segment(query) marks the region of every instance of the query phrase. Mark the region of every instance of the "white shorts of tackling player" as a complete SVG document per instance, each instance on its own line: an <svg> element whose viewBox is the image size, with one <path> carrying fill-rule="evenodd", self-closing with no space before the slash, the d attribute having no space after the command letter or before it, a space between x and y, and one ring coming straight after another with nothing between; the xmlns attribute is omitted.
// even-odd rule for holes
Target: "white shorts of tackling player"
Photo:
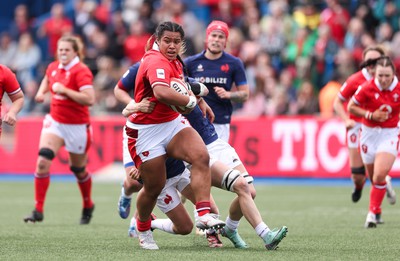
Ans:
<svg viewBox="0 0 400 261"><path fill-rule="evenodd" d="M214 127L217 133L219 138L226 142L229 142L230 132L230 124L219 124L213 123Z"/></svg>
<svg viewBox="0 0 400 261"><path fill-rule="evenodd" d="M160 210L164 213L166 213L172 210L181 203L181 198L179 192L181 192L186 186L190 184L190 171L185 168L182 174L179 175L172 178L167 179L166 183L162 191L158 197L157 201L157 205Z"/></svg>

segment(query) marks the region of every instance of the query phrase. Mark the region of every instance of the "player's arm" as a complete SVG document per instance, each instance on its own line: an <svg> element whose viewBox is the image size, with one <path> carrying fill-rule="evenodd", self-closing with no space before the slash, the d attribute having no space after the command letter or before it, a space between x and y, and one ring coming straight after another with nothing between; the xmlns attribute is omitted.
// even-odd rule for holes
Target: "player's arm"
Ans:
<svg viewBox="0 0 400 261"><path fill-rule="evenodd" d="M215 117L215 116L211 108L204 99L200 97L200 99L198 99L198 105L201 111L203 116L208 118L211 123L214 121Z"/></svg>
<svg viewBox="0 0 400 261"><path fill-rule="evenodd" d="M193 94L189 96L183 95L182 95L174 90L161 84L155 84L153 87L153 92L156 99L161 102L170 105L179 106L183 106L190 110L191 111L197 104L197 100L195 96Z"/></svg>
<svg viewBox="0 0 400 261"><path fill-rule="evenodd" d="M117 100L121 103L125 105L129 104L132 100L132 99L128 92L125 90L119 87L118 84L114 87L114 94Z"/></svg>
<svg viewBox="0 0 400 261"><path fill-rule="evenodd" d="M35 99L36 102L40 103L44 102L44 96L49 90L49 84L47 76L44 76L44 77L41 82L38 90L36 94Z"/></svg>
<svg viewBox="0 0 400 261"><path fill-rule="evenodd" d="M8 111L9 112L6 112L3 118L3 122L11 126L14 126L16 122L16 116L21 110L23 106L24 102L24 95L22 91L21 91L9 96L9 97L12 102L12 104Z"/></svg>
<svg viewBox="0 0 400 261"><path fill-rule="evenodd" d="M359 117L364 117L369 120L380 122L382 122L386 121L389 117L389 113L386 111L381 111L378 109L374 111L369 111L356 104L356 102L352 99L351 99L348 105L348 111L353 114Z"/></svg>
<svg viewBox="0 0 400 261"><path fill-rule="evenodd" d="M340 96L336 96L335 101L334 99L333 107L337 115L344 121L347 130L348 129L352 128L355 126L356 122L353 120L349 118L348 114L345 109L343 101L338 97Z"/></svg>
<svg viewBox="0 0 400 261"><path fill-rule="evenodd" d="M95 100L95 93L93 87L94 86L86 86L79 91L76 91L72 89L68 88L64 85L58 82L57 82L53 84L52 88L55 93L64 95L68 97L74 101L82 105L88 106L92 106L94 104Z"/></svg>
<svg viewBox="0 0 400 261"><path fill-rule="evenodd" d="M236 88L239 90L235 91L228 91L223 88L224 87L215 86L214 89L219 98L224 99L229 99L232 101L242 103L248 100L249 96L249 89L248 84L242 84L244 85L240 85Z"/></svg>

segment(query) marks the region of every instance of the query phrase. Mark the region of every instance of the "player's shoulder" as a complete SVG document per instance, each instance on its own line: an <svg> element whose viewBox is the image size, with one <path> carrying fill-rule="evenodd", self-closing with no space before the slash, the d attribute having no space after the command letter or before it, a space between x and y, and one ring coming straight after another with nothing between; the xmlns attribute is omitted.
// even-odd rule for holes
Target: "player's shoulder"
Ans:
<svg viewBox="0 0 400 261"><path fill-rule="evenodd" d="M203 50L202 52L195 54L184 59L185 64L188 64L198 60L205 59L204 52Z"/></svg>
<svg viewBox="0 0 400 261"><path fill-rule="evenodd" d="M4 65L0 64L0 75L7 75L14 74L9 67L8 67Z"/></svg>
<svg viewBox="0 0 400 261"><path fill-rule="evenodd" d="M360 70L356 72L349 76L349 78L345 81L348 83L359 83L366 82L367 80L367 79L364 74L362 70Z"/></svg>
<svg viewBox="0 0 400 261"><path fill-rule="evenodd" d="M71 73L77 74L79 75L86 74L84 75L89 74L93 76L92 72L89 67L85 64L81 62L80 62L71 68Z"/></svg>

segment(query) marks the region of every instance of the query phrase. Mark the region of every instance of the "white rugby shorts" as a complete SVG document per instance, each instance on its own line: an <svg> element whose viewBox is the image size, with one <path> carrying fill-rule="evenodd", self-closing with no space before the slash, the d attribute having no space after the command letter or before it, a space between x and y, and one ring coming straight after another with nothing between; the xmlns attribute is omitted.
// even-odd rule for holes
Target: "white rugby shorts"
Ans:
<svg viewBox="0 0 400 261"><path fill-rule="evenodd" d="M217 140L207 145L207 149L209 153L210 157L210 167L217 161L219 161L231 168L234 168L242 164L242 163L238 155L233 147L231 146L226 142L221 139L217 139Z"/></svg>
<svg viewBox="0 0 400 261"><path fill-rule="evenodd" d="M348 130L347 130L346 134L347 138L347 146L348 148L357 149L359 146L360 139L361 123L357 122L356 121L356 125L352 128Z"/></svg>
<svg viewBox="0 0 400 261"><path fill-rule="evenodd" d="M169 122L157 124L134 124L128 120L126 123L126 131L128 138L128 146L129 152L137 167L142 163L162 155L166 154L166 147L175 135L183 129L189 127L191 127L187 119L180 115L177 118ZM135 137L131 136L135 134Z"/></svg>
<svg viewBox="0 0 400 261"><path fill-rule="evenodd" d="M48 113L43 120L43 124L42 133L51 133L56 135L63 139L65 144L65 149L69 152L79 154L83 154L87 152L90 147L92 140L93 134L91 126L88 124L65 124L55 121Z"/></svg>
<svg viewBox="0 0 400 261"><path fill-rule="evenodd" d="M360 140L360 151L364 164L371 164L374 162L376 153L385 152L392 154L396 157L398 153L399 133L398 128L381 128L377 127L373 128L362 125L362 130Z"/></svg>
<svg viewBox="0 0 400 261"><path fill-rule="evenodd" d="M230 124L217 124L213 123L214 127L219 138L228 143L229 142L230 132Z"/></svg>
<svg viewBox="0 0 400 261"><path fill-rule="evenodd" d="M185 168L182 174L166 180L166 184L157 199L157 205L160 210L164 213L166 213L172 210L176 207L181 203L181 198L178 192L181 192L190 182L190 174L189 170Z"/></svg>

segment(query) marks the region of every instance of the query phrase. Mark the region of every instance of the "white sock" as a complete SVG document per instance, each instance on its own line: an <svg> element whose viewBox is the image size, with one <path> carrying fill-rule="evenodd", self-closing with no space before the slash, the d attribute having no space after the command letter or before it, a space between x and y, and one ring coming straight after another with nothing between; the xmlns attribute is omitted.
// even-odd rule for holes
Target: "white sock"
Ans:
<svg viewBox="0 0 400 261"><path fill-rule="evenodd" d="M226 219L226 227L231 230L236 230L238 228L240 220L238 221L237 221L230 219L229 215Z"/></svg>
<svg viewBox="0 0 400 261"><path fill-rule="evenodd" d="M132 198L132 195L128 195L130 196L126 195L125 191L124 186L122 186L121 193L122 196L129 199L130 198Z"/></svg>
<svg viewBox="0 0 400 261"><path fill-rule="evenodd" d="M154 229L159 229L163 231L168 233L175 234L175 233L173 230L173 222L169 219L156 219L151 221L151 228Z"/></svg>
<svg viewBox="0 0 400 261"><path fill-rule="evenodd" d="M132 216L130 223L131 228L132 226L136 227L136 219L133 217Z"/></svg>
<svg viewBox="0 0 400 261"><path fill-rule="evenodd" d="M263 222L262 222L256 226L255 230L257 234L258 235L262 238L270 231L269 227Z"/></svg>

